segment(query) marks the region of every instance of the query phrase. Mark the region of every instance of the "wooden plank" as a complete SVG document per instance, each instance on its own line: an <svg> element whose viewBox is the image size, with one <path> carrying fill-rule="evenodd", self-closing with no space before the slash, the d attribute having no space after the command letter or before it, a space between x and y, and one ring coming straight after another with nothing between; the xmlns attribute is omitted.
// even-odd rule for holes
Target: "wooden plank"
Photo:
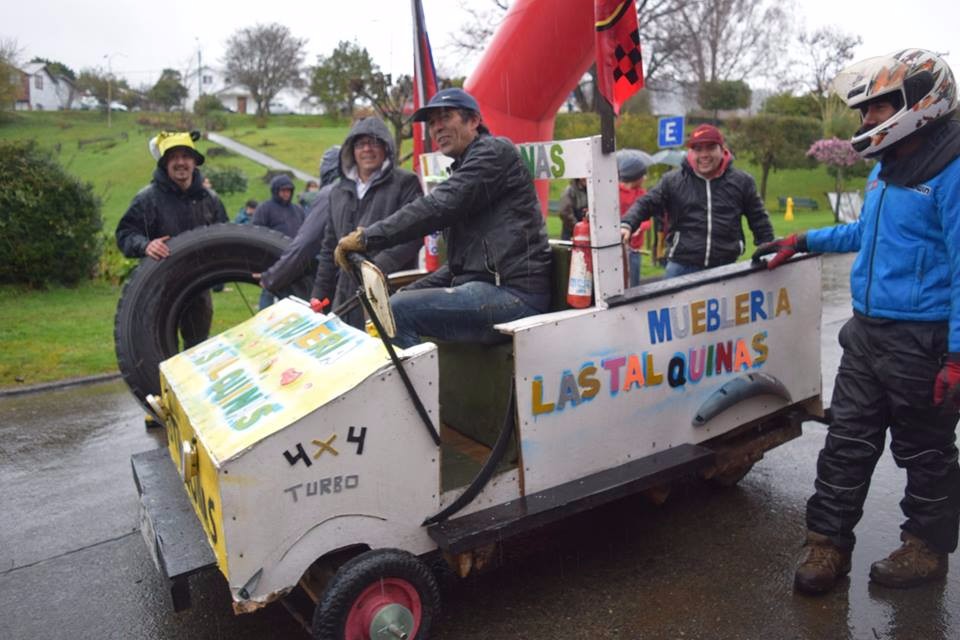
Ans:
<svg viewBox="0 0 960 640"><path fill-rule="evenodd" d="M131 456L133 474L140 497L142 533L159 569L167 578L174 579L216 566L216 558L189 499L184 484L164 447Z"/></svg>
<svg viewBox="0 0 960 640"><path fill-rule="evenodd" d="M637 493L678 477L690 474L713 463L714 451L697 445L683 444L649 456L500 505L428 527L428 534L443 550L456 554L534 529L626 496Z"/></svg>

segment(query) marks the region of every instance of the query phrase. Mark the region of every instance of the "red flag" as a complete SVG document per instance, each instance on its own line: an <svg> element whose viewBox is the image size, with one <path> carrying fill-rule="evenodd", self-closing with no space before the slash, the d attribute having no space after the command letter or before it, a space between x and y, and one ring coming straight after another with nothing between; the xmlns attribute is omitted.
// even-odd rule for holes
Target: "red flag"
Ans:
<svg viewBox="0 0 960 640"><path fill-rule="evenodd" d="M615 113L619 115L621 106L635 93L644 86L641 49L640 45L637 14L633 0L595 0L595 17L597 64L597 82L599 91L611 104Z"/></svg>
<svg viewBox="0 0 960 640"><path fill-rule="evenodd" d="M438 91L437 78L430 44L425 24L421 0L412 0L412 6L414 30L414 65L413 94L414 110L418 109L426 104ZM413 123L413 168L420 175L419 155L431 149L425 125L421 123Z"/></svg>

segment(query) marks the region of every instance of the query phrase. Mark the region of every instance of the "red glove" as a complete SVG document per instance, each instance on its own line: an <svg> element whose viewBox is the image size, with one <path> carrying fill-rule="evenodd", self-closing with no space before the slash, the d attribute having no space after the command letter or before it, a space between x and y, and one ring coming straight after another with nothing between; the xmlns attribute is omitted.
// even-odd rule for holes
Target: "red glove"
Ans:
<svg viewBox="0 0 960 640"><path fill-rule="evenodd" d="M765 255L776 254L767 263L767 269L774 269L792 257L795 253L807 251L806 238L805 234L792 234L784 238L780 238L773 241L760 245L756 250L752 256L752 262L760 262L760 257Z"/></svg>
<svg viewBox="0 0 960 640"><path fill-rule="evenodd" d="M935 379L933 393L933 404L938 407L947 401L947 409L960 409L960 353L949 353L943 367Z"/></svg>
<svg viewBox="0 0 960 640"><path fill-rule="evenodd" d="M321 300L315 298L311 298L309 303L312 310L316 313L322 313L324 308L330 304L329 299L325 297Z"/></svg>

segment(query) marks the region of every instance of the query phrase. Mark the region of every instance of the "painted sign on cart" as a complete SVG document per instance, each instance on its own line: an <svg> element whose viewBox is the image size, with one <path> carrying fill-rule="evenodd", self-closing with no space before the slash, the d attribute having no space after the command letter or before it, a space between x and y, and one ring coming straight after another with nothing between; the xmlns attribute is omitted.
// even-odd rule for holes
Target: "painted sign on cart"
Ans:
<svg viewBox="0 0 960 640"><path fill-rule="evenodd" d="M347 391L390 361L385 349L379 340L344 323L334 315L315 314L309 307L290 299L285 299L259 313L249 320L165 361L161 366L163 376L182 404L194 429L214 460L221 462Z"/></svg>

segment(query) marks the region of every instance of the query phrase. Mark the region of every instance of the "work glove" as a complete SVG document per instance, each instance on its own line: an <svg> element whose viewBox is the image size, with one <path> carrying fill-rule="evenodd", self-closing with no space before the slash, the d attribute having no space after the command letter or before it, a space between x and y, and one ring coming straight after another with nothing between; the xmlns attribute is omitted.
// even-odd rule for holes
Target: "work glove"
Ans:
<svg viewBox="0 0 960 640"><path fill-rule="evenodd" d="M945 409L950 410L960 409L960 352L948 353L945 362L941 370L937 375L934 383L933 396L933 404L938 407L946 403Z"/></svg>
<svg viewBox="0 0 960 640"><path fill-rule="evenodd" d="M326 308L330 303L329 299L325 296L322 300L315 297L310 299L309 304L312 310L316 313L323 313L324 308Z"/></svg>
<svg viewBox="0 0 960 640"><path fill-rule="evenodd" d="M363 252L366 248L366 241L363 227L357 227L357 229L341 238L338 243L334 253L334 260L341 270L346 272L350 272L349 253L358 252Z"/></svg>
<svg viewBox="0 0 960 640"><path fill-rule="evenodd" d="M768 269L774 269L792 257L795 253L807 251L806 235L802 233L800 234L792 234L783 238L779 238L767 243L761 244L752 255L752 262L760 262L760 257L765 255L776 254L766 264Z"/></svg>

